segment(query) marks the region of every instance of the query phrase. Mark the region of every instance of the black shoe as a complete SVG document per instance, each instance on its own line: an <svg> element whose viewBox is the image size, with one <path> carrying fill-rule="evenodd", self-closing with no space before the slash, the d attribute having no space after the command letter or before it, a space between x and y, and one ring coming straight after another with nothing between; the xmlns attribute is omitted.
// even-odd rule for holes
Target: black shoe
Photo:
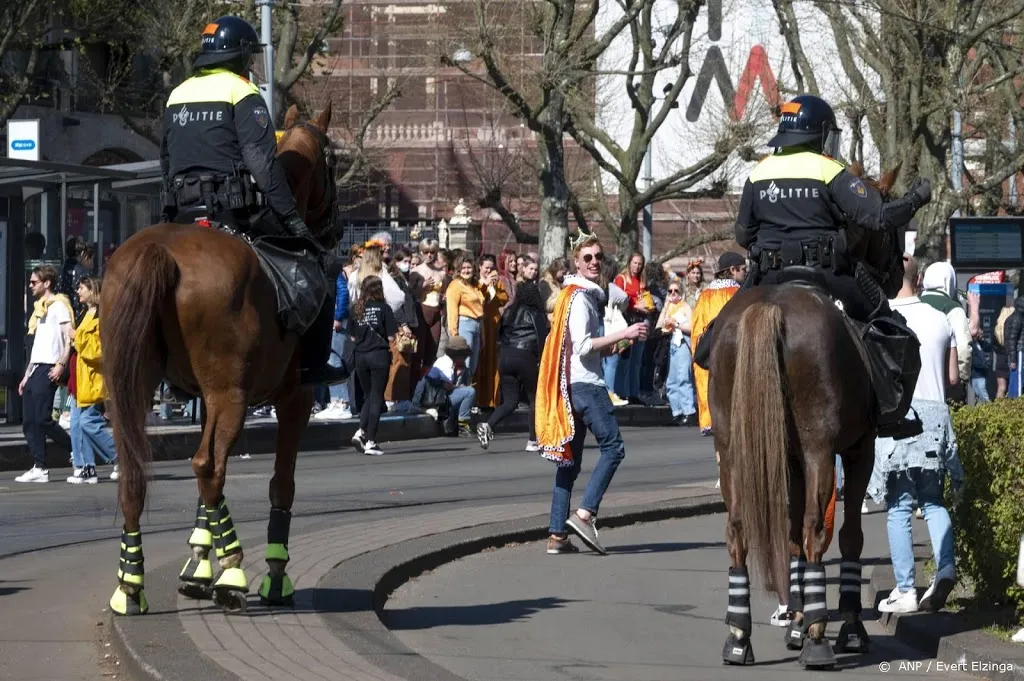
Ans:
<svg viewBox="0 0 1024 681"><path fill-rule="evenodd" d="M305 386L322 384L331 385L341 383L347 381L350 375L344 368L327 365L323 365L322 367L301 369L300 378L301 384Z"/></svg>

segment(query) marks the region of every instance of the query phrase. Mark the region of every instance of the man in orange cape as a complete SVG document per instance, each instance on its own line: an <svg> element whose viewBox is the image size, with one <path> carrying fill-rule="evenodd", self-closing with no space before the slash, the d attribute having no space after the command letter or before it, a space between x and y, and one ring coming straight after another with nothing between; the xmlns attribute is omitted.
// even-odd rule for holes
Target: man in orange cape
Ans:
<svg viewBox="0 0 1024 681"><path fill-rule="evenodd" d="M552 555L578 551L568 538L567 528L572 530L592 549L602 554L606 552L598 537L594 520L601 501L626 451L603 377L602 357L612 351L619 342L646 339L646 323L639 323L605 336L599 336L606 297L605 288L600 281L603 252L599 241L591 235L582 235L572 248L577 274L566 277L555 304L551 331L546 339L539 370L535 417L535 429L542 456L557 463L551 511L547 552ZM599 461L588 483L578 510L569 516L572 488L581 468L584 440L588 429L594 434L601 452Z"/></svg>
<svg viewBox="0 0 1024 681"><path fill-rule="evenodd" d="M700 294L694 307L691 336L692 346L696 351L700 338L728 301L740 290L740 286L746 277L747 269L746 259L741 255L733 252L725 252L718 261L715 279ZM701 432L706 435L710 434L712 426L708 398L709 372L694 363L694 374L698 403L698 415Z"/></svg>

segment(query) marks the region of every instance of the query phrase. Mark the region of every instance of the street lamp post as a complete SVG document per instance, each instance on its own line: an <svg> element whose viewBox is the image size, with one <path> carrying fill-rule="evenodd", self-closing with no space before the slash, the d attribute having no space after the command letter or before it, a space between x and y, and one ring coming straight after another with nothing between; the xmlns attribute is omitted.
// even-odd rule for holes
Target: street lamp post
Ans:
<svg viewBox="0 0 1024 681"><path fill-rule="evenodd" d="M645 261L649 261L652 257L653 243L653 202L648 202L643 206L642 229L642 251ZM653 185L653 135L645 148L643 177L644 183L644 191L649 190ZM667 96L673 87L670 83L663 88L663 94ZM679 107L678 100L673 100L669 105L672 110ZM663 101L663 98L654 97L654 102Z"/></svg>

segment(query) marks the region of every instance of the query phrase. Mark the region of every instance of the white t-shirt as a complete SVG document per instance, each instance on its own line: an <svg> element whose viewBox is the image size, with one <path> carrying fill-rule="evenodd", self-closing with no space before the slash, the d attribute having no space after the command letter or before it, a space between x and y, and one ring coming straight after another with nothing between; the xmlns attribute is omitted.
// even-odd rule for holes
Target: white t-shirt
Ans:
<svg viewBox="0 0 1024 681"><path fill-rule="evenodd" d="M927 303L922 303L917 296L889 300L890 306L904 317L908 325L918 337L920 343L921 369L913 396L913 400L945 401L948 378L949 356L950 348L956 348L956 340L954 332L946 316Z"/></svg>
<svg viewBox="0 0 1024 681"><path fill-rule="evenodd" d="M49 305L44 316L37 325L29 364L55 364L61 357L65 348L66 339L61 324L71 324L71 318L67 306L58 300L54 300Z"/></svg>
<svg viewBox="0 0 1024 681"><path fill-rule="evenodd" d="M568 327L572 348L569 376L570 383L583 383L604 386L602 355L592 350L592 339L598 335L601 319L598 313L598 306L604 301L604 292L598 285L580 276L570 275L565 278L564 286L575 284L585 289L573 297L568 316Z"/></svg>
<svg viewBox="0 0 1024 681"><path fill-rule="evenodd" d="M438 380L441 380L450 383L455 383L456 373L453 359L447 355L443 355L435 361L433 365L427 374L427 377Z"/></svg>

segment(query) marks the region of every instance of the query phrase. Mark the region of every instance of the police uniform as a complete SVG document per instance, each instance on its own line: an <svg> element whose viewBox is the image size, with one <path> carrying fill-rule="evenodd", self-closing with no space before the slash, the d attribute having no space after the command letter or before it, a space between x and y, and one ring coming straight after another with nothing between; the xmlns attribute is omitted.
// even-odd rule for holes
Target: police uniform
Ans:
<svg viewBox="0 0 1024 681"><path fill-rule="evenodd" d="M258 208L254 190L247 177L251 175L270 209L285 225L297 219L296 207L281 166L276 159L276 140L270 114L258 87L243 77L222 67L201 71L178 86L169 96L164 115L165 130L161 152L161 163L175 196L174 206L183 211L215 200L216 207L206 206L211 214L221 219L244 223Z"/></svg>
<svg viewBox="0 0 1024 681"><path fill-rule="evenodd" d="M786 271L793 266L809 267L817 270L818 279L834 296L842 301L848 313L855 318L865 322L875 311L879 301L871 301L854 278L855 264L849 259L843 229L848 223L866 230L892 229L908 221L914 214L906 202L883 203L880 193L852 174L838 161L802 148L798 148L767 157L756 166L744 186L735 228L736 241L740 246L749 250L755 271L751 285L780 283L799 276L806 277L806 271Z"/></svg>

